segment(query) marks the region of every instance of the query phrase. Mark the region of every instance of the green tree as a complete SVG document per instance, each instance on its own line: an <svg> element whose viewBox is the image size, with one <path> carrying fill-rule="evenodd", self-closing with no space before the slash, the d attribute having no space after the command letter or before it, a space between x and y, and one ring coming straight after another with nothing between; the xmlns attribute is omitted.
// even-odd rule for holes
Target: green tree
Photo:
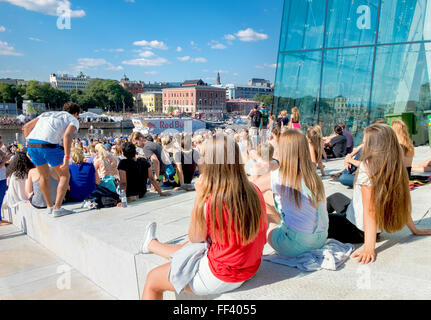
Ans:
<svg viewBox="0 0 431 320"><path fill-rule="evenodd" d="M27 104L27 114L31 116L35 115L36 113L36 111L32 102L31 102Z"/></svg>
<svg viewBox="0 0 431 320"><path fill-rule="evenodd" d="M18 96L18 92L17 88L13 85L1 82L0 85L0 101L3 103L15 103L16 101L16 97Z"/></svg>

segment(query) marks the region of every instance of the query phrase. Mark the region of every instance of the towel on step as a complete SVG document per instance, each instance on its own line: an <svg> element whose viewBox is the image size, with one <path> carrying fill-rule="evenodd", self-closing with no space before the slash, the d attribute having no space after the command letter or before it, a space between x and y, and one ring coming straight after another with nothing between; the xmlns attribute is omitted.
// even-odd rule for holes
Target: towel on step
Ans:
<svg viewBox="0 0 431 320"><path fill-rule="evenodd" d="M335 271L348 259L355 248L352 244L345 244L333 239L329 239L321 249L313 250L293 258L286 257L276 254L265 256L263 260L291 267L295 267L303 271L311 272L323 269Z"/></svg>
<svg viewBox="0 0 431 320"><path fill-rule="evenodd" d="M189 243L170 256L171 263L169 279L171 283L174 287L177 293L177 294L181 294L187 286L195 276L199 268L199 264L202 258L206 256L207 250L207 243Z"/></svg>

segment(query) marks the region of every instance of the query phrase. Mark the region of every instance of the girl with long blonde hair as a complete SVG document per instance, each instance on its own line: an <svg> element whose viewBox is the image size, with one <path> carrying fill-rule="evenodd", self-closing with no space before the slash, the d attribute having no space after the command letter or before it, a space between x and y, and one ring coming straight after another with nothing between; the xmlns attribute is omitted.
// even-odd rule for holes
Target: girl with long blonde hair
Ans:
<svg viewBox="0 0 431 320"><path fill-rule="evenodd" d="M266 240L267 222L265 204L261 191L249 181L244 170L238 145L232 138L217 134L204 143L201 165L202 172L196 187L197 192L189 229L189 239L191 243L187 248L182 245L163 244L155 239L155 223L148 225L142 251L144 253L154 253L166 258L190 248L194 244L207 242L209 249L196 263L198 264L197 273L186 287L184 291L198 295L219 294L237 289L246 281L253 277L259 268L263 250ZM175 291L176 286L172 280L178 275L170 273L174 261L152 270L147 277L142 299L161 299L164 291Z"/></svg>
<svg viewBox="0 0 431 320"><path fill-rule="evenodd" d="M415 153L414 145L409 136L408 130L406 124L400 120L396 120L392 122L391 126L394 131L396 135L403 152L403 157L404 163L408 171L410 178L411 174L413 160Z"/></svg>
<svg viewBox="0 0 431 320"><path fill-rule="evenodd" d="M300 130L301 128L300 121L299 110L297 107L293 107L291 113L291 117L289 125L289 129L293 129Z"/></svg>
<svg viewBox="0 0 431 320"><path fill-rule="evenodd" d="M341 194L334 194L328 198L328 212L337 211L336 215L330 214L329 236L342 242L359 243L364 243L364 248L354 253L352 257L357 257L359 263L365 263L374 262L376 257L375 248L377 234L383 231L393 233L402 229L407 225L414 235L431 235L431 229L416 229L411 216L412 211L408 173L403 161L404 155L395 133L388 125L380 124L373 124L364 131L364 144L360 167L355 181L353 201Z"/></svg>
<svg viewBox="0 0 431 320"><path fill-rule="evenodd" d="M264 193L270 187L273 196L269 200L266 196L269 217L268 243L281 255L289 257L295 257L312 250L319 249L326 244L328 232L328 217L326 206L325 190L321 178L317 175L315 166L312 161L306 137L299 130L288 130L281 134L279 145L280 151L280 168L271 172L267 183L261 187Z"/></svg>
<svg viewBox="0 0 431 320"><path fill-rule="evenodd" d="M310 127L307 131L306 135L309 147L312 162L313 162L316 167L319 167L322 176L328 176L325 173L322 159L324 147L323 149L323 141L322 134L320 126L313 126L315 127Z"/></svg>
<svg viewBox="0 0 431 320"><path fill-rule="evenodd" d="M94 161L94 166L97 171L100 178L101 179L108 175L110 175L114 177L119 178L119 173L118 169L119 159L113 156L113 154L109 153L103 144L100 143L95 146L95 149L97 153L97 157Z"/></svg>

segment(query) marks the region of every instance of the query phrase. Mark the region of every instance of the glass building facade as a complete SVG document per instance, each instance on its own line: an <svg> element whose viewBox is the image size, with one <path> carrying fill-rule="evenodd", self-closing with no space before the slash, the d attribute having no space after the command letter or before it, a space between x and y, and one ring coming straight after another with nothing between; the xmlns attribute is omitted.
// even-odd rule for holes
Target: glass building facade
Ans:
<svg viewBox="0 0 431 320"><path fill-rule="evenodd" d="M427 140L427 124L423 111L431 109L431 0L285 0L284 5L274 94L276 111L289 110L296 105L300 110L302 123L305 128L310 125L319 124L323 127L325 135L331 134L335 124L341 121L345 122L358 141L362 138L363 129L374 119L383 118L385 114L411 111L416 113L418 133L414 140L423 143Z"/></svg>

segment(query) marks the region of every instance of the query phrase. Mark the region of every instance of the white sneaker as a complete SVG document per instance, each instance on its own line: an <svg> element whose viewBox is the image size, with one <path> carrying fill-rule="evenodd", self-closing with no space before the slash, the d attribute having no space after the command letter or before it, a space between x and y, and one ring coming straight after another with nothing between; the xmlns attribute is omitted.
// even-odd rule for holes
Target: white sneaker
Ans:
<svg viewBox="0 0 431 320"><path fill-rule="evenodd" d="M57 210L53 210L53 217L55 218L64 216L76 213L74 211L68 210L62 207L61 208Z"/></svg>
<svg viewBox="0 0 431 320"><path fill-rule="evenodd" d="M141 253L147 254L150 253L148 249L149 245L152 240L156 240L156 232L157 224L154 222L148 225L147 225L144 237L144 241L141 248Z"/></svg>
<svg viewBox="0 0 431 320"><path fill-rule="evenodd" d="M51 215L53 213L54 207L48 207L46 210L46 214Z"/></svg>

